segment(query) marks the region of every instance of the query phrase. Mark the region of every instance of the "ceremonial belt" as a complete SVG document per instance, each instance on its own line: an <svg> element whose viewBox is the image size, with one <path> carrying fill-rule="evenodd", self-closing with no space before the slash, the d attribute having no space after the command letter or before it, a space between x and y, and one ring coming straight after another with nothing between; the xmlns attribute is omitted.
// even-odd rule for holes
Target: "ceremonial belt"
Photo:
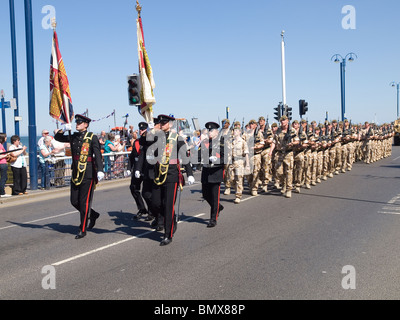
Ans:
<svg viewBox="0 0 400 320"><path fill-rule="evenodd" d="M79 155L75 155L73 158L74 161L79 161L80 157ZM87 157L87 162L92 162L93 158L92 160L92 157Z"/></svg>
<svg viewBox="0 0 400 320"><path fill-rule="evenodd" d="M76 177L72 177L72 181L74 185L78 186L82 183L86 170L88 161L92 161L92 158L88 156L89 154L90 144L92 140L93 136L93 133L89 132L87 132L84 137L83 142L80 153L80 155L74 156L74 161L76 156L78 161Z"/></svg>

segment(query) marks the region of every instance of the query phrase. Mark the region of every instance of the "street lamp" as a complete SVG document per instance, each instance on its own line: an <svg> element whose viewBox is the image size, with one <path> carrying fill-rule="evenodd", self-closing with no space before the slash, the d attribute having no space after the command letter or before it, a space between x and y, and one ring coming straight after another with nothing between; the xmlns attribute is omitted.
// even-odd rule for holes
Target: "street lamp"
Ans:
<svg viewBox="0 0 400 320"><path fill-rule="evenodd" d="M0 92L0 96L2 109L2 132L5 133L6 133L6 127L5 110L6 109L5 102L5 94L3 88Z"/></svg>
<svg viewBox="0 0 400 320"><path fill-rule="evenodd" d="M390 85L393 87L397 87L397 120L399 117L399 92L400 82L397 83L393 81L392 83L391 81Z"/></svg>
<svg viewBox="0 0 400 320"><path fill-rule="evenodd" d="M333 62L338 63L340 62L340 67L341 87L341 117L343 122L345 118L345 74L346 60L350 62L352 62L357 58L358 58L356 54L351 52L352 53L348 53L344 58L339 54L336 54L331 57L331 61L335 61Z"/></svg>

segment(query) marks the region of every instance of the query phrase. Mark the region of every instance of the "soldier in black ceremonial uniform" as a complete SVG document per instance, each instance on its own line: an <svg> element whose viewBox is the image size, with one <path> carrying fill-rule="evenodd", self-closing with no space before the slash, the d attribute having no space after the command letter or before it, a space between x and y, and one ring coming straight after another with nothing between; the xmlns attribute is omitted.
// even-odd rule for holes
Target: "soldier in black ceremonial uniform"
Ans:
<svg viewBox="0 0 400 320"><path fill-rule="evenodd" d="M146 221L153 221L151 226L156 228L157 231L161 231L164 229L163 224L164 224L162 218L157 216L153 209L152 198L152 191L154 187L155 172L154 167L158 153L158 149L152 147L156 143L158 138L157 134L160 130L160 126L158 118L153 118L154 126L151 130L149 129L140 137L139 142L141 150L139 156L138 162L136 163L134 175L137 178L143 177L142 196L146 203L148 208L148 214Z"/></svg>
<svg viewBox="0 0 400 320"><path fill-rule="evenodd" d="M87 131L91 119L81 115L75 115L77 133L76 131L72 136L64 135L61 129L55 136L55 140L62 142L70 142L72 155L72 178L70 199L71 203L80 213L80 223L79 232L74 239L80 239L86 236L86 230L94 227L96 220L100 215L91 208L95 185L104 178L101 150L100 144L97 136L92 133ZM90 220L89 226L87 224L89 218ZM63 131L72 129L70 128Z"/></svg>
<svg viewBox="0 0 400 320"><path fill-rule="evenodd" d="M164 238L159 245L164 246L172 242L173 235L176 228L177 221L176 217L175 206L176 197L179 190L183 185L183 176L180 169L181 165L185 168L189 184L195 183L191 167L187 157L181 164L179 158L187 155L187 147L185 142L178 138L178 134L170 131L175 118L165 115L159 115L158 118L162 132L157 141L158 150L159 150L157 161L154 166L154 171L155 175L152 193L152 200L154 215L163 217L164 227Z"/></svg>
<svg viewBox="0 0 400 320"><path fill-rule="evenodd" d="M143 150L143 144L141 145L140 141L145 136L148 126L147 122L140 122L139 125L139 137L134 141L131 152L129 156L129 171L132 173L131 178L130 190L138 209L138 214L137 212L136 218L140 218L144 214L148 214L148 210L147 210L145 205L144 200L140 192L142 181L143 183L143 176L139 174L140 175L134 175L137 170L139 159L140 154Z"/></svg>
<svg viewBox="0 0 400 320"><path fill-rule="evenodd" d="M224 209L220 202L220 188L221 184L224 180L224 136L218 136L218 131L219 125L214 122L208 122L205 126L209 133L209 139L203 140L199 149L199 159L203 165L201 178L203 198L207 201L211 208L210 213L210 220L207 227L211 228L216 226L220 211Z"/></svg>

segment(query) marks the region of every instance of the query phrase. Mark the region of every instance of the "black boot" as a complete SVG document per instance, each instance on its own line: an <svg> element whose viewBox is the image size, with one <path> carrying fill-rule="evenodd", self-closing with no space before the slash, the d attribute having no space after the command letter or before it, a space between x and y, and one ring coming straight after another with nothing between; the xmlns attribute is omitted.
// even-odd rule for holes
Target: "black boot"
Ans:
<svg viewBox="0 0 400 320"><path fill-rule="evenodd" d="M75 237L75 239L80 239L86 236L86 232L79 231L79 232Z"/></svg>
<svg viewBox="0 0 400 320"><path fill-rule="evenodd" d="M87 229L89 230L93 229L93 228L95 224L97 219L99 218L100 214L92 209L91 208L90 222Z"/></svg>
<svg viewBox="0 0 400 320"><path fill-rule="evenodd" d="M217 225L217 221L215 220L210 220L209 224L208 222L207 228L211 228L216 226Z"/></svg>
<svg viewBox="0 0 400 320"><path fill-rule="evenodd" d="M170 244L172 242L172 238L165 237L162 241L161 240L160 246L164 246Z"/></svg>
<svg viewBox="0 0 400 320"><path fill-rule="evenodd" d="M141 209L141 211L140 209L134 218L137 220L141 218L143 216L141 215L148 214L148 213L146 209Z"/></svg>

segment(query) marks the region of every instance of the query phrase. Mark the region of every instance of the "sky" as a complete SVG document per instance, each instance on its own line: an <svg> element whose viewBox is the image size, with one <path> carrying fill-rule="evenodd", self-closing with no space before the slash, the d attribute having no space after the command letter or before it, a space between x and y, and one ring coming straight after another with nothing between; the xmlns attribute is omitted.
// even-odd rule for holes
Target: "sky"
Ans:
<svg viewBox="0 0 400 320"><path fill-rule="evenodd" d="M229 119L247 122L260 116L268 117L270 125L274 120L274 109L282 99L281 50L281 31L285 30L286 87L286 103L293 108L293 119L299 119L299 99L307 100L309 112L303 117L309 120L324 121L327 112L329 120L341 118L340 66L330 59L335 54L346 55L353 51L358 58L346 64L346 117L354 123L369 121L381 123L394 121L397 116L396 89L389 84L393 81L400 82L400 44L398 32L400 28L400 0L304 0L298 1L244 0L140 0L145 41L156 84L154 114L172 114L176 117L189 119L198 118L201 126L210 121L220 121L226 117L226 107L229 107ZM89 126L95 133L122 125L128 113L128 124L136 127L143 120L136 108L128 105L127 76L138 71L135 0L98 1L92 0L33 0L32 4L35 84L35 115L37 133L43 129L54 130L57 124L49 115L49 76L52 39L52 29L48 27L52 11L48 11L49 6L54 7L60 48L67 72L75 115L88 110L90 118L97 120ZM24 1L15 1L18 79L20 126L20 136L28 135L28 111ZM6 102L12 98L12 76L9 1L3 0L0 4L0 88L4 90ZM6 131L9 136L14 134L13 110L6 109ZM353 6L353 12L341 10L347 5ZM115 117L104 118L116 111Z"/></svg>

